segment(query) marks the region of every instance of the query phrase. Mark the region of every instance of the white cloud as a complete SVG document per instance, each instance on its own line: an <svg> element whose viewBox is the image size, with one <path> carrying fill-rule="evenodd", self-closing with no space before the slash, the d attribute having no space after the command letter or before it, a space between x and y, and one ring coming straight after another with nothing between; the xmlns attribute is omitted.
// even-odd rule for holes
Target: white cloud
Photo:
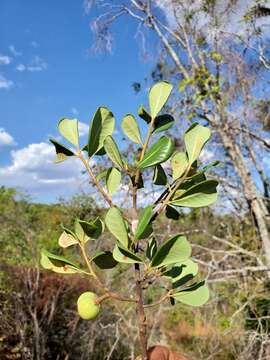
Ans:
<svg viewBox="0 0 270 360"><path fill-rule="evenodd" d="M2 75L0 73L0 89L8 89L10 88L14 85L13 81L9 80Z"/></svg>
<svg viewBox="0 0 270 360"><path fill-rule="evenodd" d="M82 176L81 172L83 168L80 162L75 158L71 158L62 163L54 164L55 152L53 145L43 142L38 143L34 143L20 149L11 151L11 164L4 167L0 167L0 184L10 187L22 188L22 189L27 191L32 195L36 196L45 195L49 197L53 194L56 196L63 196L81 190L86 184L85 180Z"/></svg>
<svg viewBox="0 0 270 360"><path fill-rule="evenodd" d="M79 112L77 108L76 107L72 107L71 110L71 111L74 116L78 116L79 114Z"/></svg>
<svg viewBox="0 0 270 360"><path fill-rule="evenodd" d="M0 147L5 146L15 145L15 143L14 139L4 128L0 128Z"/></svg>
<svg viewBox="0 0 270 360"><path fill-rule="evenodd" d="M41 71L47 69L47 64L41 57L37 56L36 55L30 64L27 68L28 71L32 72Z"/></svg>
<svg viewBox="0 0 270 360"><path fill-rule="evenodd" d="M89 130L89 126L86 124L82 122L79 122L78 126L79 130L79 134L80 136L84 136L88 134Z"/></svg>
<svg viewBox="0 0 270 360"><path fill-rule="evenodd" d="M6 65L10 64L12 60L10 56L9 58L9 56L0 54L0 65Z"/></svg>
<svg viewBox="0 0 270 360"><path fill-rule="evenodd" d="M16 70L20 72L26 71L33 72L37 72L42 71L47 69L48 65L41 57L37 56L35 56L31 62L27 65L20 63L20 64L16 66Z"/></svg>
<svg viewBox="0 0 270 360"><path fill-rule="evenodd" d="M9 44L9 50L13 56L21 56L22 54L22 53L16 50L15 46L11 44L10 46Z"/></svg>
<svg viewBox="0 0 270 360"><path fill-rule="evenodd" d="M16 66L16 70L20 72L22 72L26 70L26 66L24 64L20 64Z"/></svg>

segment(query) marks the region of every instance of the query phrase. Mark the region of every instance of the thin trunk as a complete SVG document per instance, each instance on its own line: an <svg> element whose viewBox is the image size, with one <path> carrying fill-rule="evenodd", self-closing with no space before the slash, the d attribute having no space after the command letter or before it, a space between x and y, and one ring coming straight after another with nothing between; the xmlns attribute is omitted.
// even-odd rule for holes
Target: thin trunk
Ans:
<svg viewBox="0 0 270 360"><path fill-rule="evenodd" d="M230 134L228 128L220 127L219 132L221 139L228 154L232 161L242 183L244 190L244 195L249 206L253 214L256 224L259 235L262 242L265 257L267 266L270 266L270 241L267 216L269 216L267 209L262 199L257 192L257 190L249 170L248 169L242 154L241 150Z"/></svg>
<svg viewBox="0 0 270 360"><path fill-rule="evenodd" d="M139 330L139 335L141 351L141 358L142 360L146 360L148 359L147 352L147 324L146 317L143 305L143 301L141 284L140 277L140 268L139 264L135 264L135 275L136 287L137 301L138 299L137 308L137 314Z"/></svg>

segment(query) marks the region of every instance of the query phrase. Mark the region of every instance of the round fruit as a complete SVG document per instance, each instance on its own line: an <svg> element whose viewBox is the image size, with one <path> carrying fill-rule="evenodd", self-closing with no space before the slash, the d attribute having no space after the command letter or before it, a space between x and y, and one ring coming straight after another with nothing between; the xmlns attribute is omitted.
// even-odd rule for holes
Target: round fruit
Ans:
<svg viewBox="0 0 270 360"><path fill-rule="evenodd" d="M77 307L80 317L86 320L94 319L98 314L100 310L100 305L96 304L97 296L95 293L91 292L83 292L79 297L77 301Z"/></svg>

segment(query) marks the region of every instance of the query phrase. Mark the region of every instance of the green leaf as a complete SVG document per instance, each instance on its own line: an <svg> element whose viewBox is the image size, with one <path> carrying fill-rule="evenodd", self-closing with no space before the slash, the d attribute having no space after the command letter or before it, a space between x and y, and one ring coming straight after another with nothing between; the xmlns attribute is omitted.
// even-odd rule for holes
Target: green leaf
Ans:
<svg viewBox="0 0 270 360"><path fill-rule="evenodd" d="M169 83L165 81L160 81L153 85L150 90L149 95L149 102L151 117L154 118L156 117L166 103L170 95L173 88L173 86Z"/></svg>
<svg viewBox="0 0 270 360"><path fill-rule="evenodd" d="M177 220L179 219L180 215L177 210L172 207L173 206L167 205L166 208L165 213L166 217L170 219Z"/></svg>
<svg viewBox="0 0 270 360"><path fill-rule="evenodd" d="M72 144L77 148L79 148L79 139L78 124L78 120L76 119L68 119L64 118L60 120L58 124L58 129L61 135Z"/></svg>
<svg viewBox="0 0 270 360"><path fill-rule="evenodd" d="M153 181L155 185L166 185L168 182L166 174L162 166L158 164L155 168L154 171Z"/></svg>
<svg viewBox="0 0 270 360"><path fill-rule="evenodd" d="M154 124L154 128L153 133L157 133L168 130L168 129L172 127L174 123L174 119L171 115L167 114L163 114L165 115L160 115L155 118Z"/></svg>
<svg viewBox="0 0 270 360"><path fill-rule="evenodd" d="M123 131L128 138L132 141L138 144L142 144L141 136L139 127L137 122L134 116L130 114L127 114L123 119L121 125Z"/></svg>
<svg viewBox="0 0 270 360"><path fill-rule="evenodd" d="M121 180L121 173L118 169L114 168L110 168L106 175L106 184L109 194L112 194L119 188Z"/></svg>
<svg viewBox="0 0 270 360"><path fill-rule="evenodd" d="M175 180L181 177L185 172L188 166L188 160L185 152L175 152L171 159L172 174L173 180Z"/></svg>
<svg viewBox="0 0 270 360"><path fill-rule="evenodd" d="M148 150L139 164L139 168L142 169L165 162L171 155L173 151L174 145L171 139L165 136L163 136Z"/></svg>
<svg viewBox="0 0 270 360"><path fill-rule="evenodd" d="M138 239L142 239L148 237L152 232L153 231L151 223L150 223L152 215L153 207L153 205L150 205L143 209L140 213L138 223L135 234L135 238Z"/></svg>
<svg viewBox="0 0 270 360"><path fill-rule="evenodd" d="M185 284L196 276L198 272L198 264L193 261L190 259L188 259L188 260L180 265L181 267L181 273L177 276L172 277L173 287L174 288L176 288L185 285Z"/></svg>
<svg viewBox="0 0 270 360"><path fill-rule="evenodd" d="M125 222L120 211L117 207L111 207L108 211L105 217L105 223L109 231L114 235L116 239L118 239L123 246L127 248L128 246L129 241L128 234Z"/></svg>
<svg viewBox="0 0 270 360"><path fill-rule="evenodd" d="M87 221L76 219L75 224L75 231L76 235L81 242L86 242L90 239L96 239L101 235L104 230L104 225L100 218L98 217L93 221Z"/></svg>
<svg viewBox="0 0 270 360"><path fill-rule="evenodd" d="M149 260L151 260L156 253L157 249L157 243L155 239L153 238L152 238L148 241L146 251L146 255Z"/></svg>
<svg viewBox="0 0 270 360"><path fill-rule="evenodd" d="M102 149L104 142L105 138L113 134L115 124L115 120L113 115L111 111L104 107L99 107L95 113L90 127L88 139L88 154L90 158L92 156Z"/></svg>
<svg viewBox="0 0 270 360"><path fill-rule="evenodd" d="M59 163L67 159L68 157L76 155L73 152L67 148L66 147L55 140L53 139L49 139L52 144L53 144L55 148L56 154L55 162L58 163Z"/></svg>
<svg viewBox="0 0 270 360"><path fill-rule="evenodd" d="M119 244L115 244L115 246L113 252L113 256L115 260L121 263L142 263L143 261L140 257L135 254L127 249L122 247Z"/></svg>
<svg viewBox="0 0 270 360"><path fill-rule="evenodd" d="M95 254L92 260L100 269L111 269L115 267L118 263L113 257L112 253L109 251L102 251L96 254Z"/></svg>
<svg viewBox="0 0 270 360"><path fill-rule="evenodd" d="M112 161L114 163L121 168L125 167L124 166L124 164L121 158L120 152L119 151L117 145L111 136L107 136L104 142L104 147L106 151L107 154Z"/></svg>
<svg viewBox="0 0 270 360"><path fill-rule="evenodd" d="M151 115L147 112L143 106L140 106L138 110L138 114L148 125L151 121Z"/></svg>
<svg viewBox="0 0 270 360"><path fill-rule="evenodd" d="M204 146L210 138L211 136L211 131L206 127L202 126L197 123L193 123L185 133L184 138L184 140L188 156L189 164L192 164L199 156Z"/></svg>
<svg viewBox="0 0 270 360"><path fill-rule="evenodd" d="M205 282L201 282L201 283L196 284L196 286L192 286L189 288L173 294L172 296L176 301L181 302L188 305L195 306L195 307L200 306L204 304L208 301L209 297L209 290Z"/></svg>
<svg viewBox="0 0 270 360"><path fill-rule="evenodd" d="M44 249L41 252L41 258L40 263L43 268L54 271L54 272L64 274L73 274L79 272L80 272L80 270L77 266L77 265L62 256L57 255L53 254L48 251Z"/></svg>
<svg viewBox="0 0 270 360"><path fill-rule="evenodd" d="M105 178L106 178L107 174L110 170L110 168L102 171L98 174L97 173L96 179L99 181Z"/></svg>
<svg viewBox="0 0 270 360"><path fill-rule="evenodd" d="M61 234L61 235L58 241L59 246L65 248L66 248L72 245L78 244L78 240L73 236L65 231Z"/></svg>
<svg viewBox="0 0 270 360"><path fill-rule="evenodd" d="M176 194L177 198L174 199L169 203L176 206L187 207L195 208L208 206L212 204L217 201L218 196L216 188L219 183L215 180L207 180L193 186L186 191L185 191L179 196L178 191Z"/></svg>
<svg viewBox="0 0 270 360"><path fill-rule="evenodd" d="M184 235L177 235L163 243L158 249L151 263L151 267L160 267L180 262L185 261L190 257L191 253L191 246Z"/></svg>
<svg viewBox="0 0 270 360"><path fill-rule="evenodd" d="M191 274L192 276L193 277L197 275L198 271L198 264L193 261L194 260L188 259L187 260L178 264L175 264L164 272L162 275L163 276L167 277L172 278L172 281L175 282L184 277L187 275Z"/></svg>

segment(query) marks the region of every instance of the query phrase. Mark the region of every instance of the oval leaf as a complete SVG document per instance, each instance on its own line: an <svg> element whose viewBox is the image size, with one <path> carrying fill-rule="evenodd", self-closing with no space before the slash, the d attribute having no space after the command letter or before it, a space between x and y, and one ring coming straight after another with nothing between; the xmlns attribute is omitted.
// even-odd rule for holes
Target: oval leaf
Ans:
<svg viewBox="0 0 270 360"><path fill-rule="evenodd" d="M165 115L160 115L155 118L154 124L154 128L153 133L157 133L168 130L168 129L172 127L174 123L174 119L171 115L167 114L163 114Z"/></svg>
<svg viewBox="0 0 270 360"><path fill-rule="evenodd" d="M61 235L58 241L59 246L65 248L66 248L72 245L78 244L78 240L71 235L64 231Z"/></svg>
<svg viewBox="0 0 270 360"><path fill-rule="evenodd" d="M118 169L114 168L110 168L106 175L106 184L109 194L112 194L119 188L121 180L121 173Z"/></svg>
<svg viewBox="0 0 270 360"><path fill-rule="evenodd" d="M191 246L184 235L177 235L163 243L158 249L151 263L151 267L161 267L167 265L174 264L179 262L186 261L190 257L191 253Z"/></svg>
<svg viewBox="0 0 270 360"><path fill-rule="evenodd" d="M142 263L143 261L140 257L130 251L125 248L124 248L117 244L116 243L113 252L113 256L116 261L122 263Z"/></svg>
<svg viewBox="0 0 270 360"><path fill-rule="evenodd" d="M54 272L64 274L73 274L79 272L80 270L77 266L77 265L63 257L63 256L56 255L51 253L44 249L41 252L41 258L40 263L43 268L54 271Z"/></svg>
<svg viewBox="0 0 270 360"><path fill-rule="evenodd" d="M185 133L184 138L184 140L188 156L189 164L192 164L199 156L204 146L210 138L211 137L211 133L210 129L197 123L193 123Z"/></svg>
<svg viewBox="0 0 270 360"><path fill-rule="evenodd" d="M149 95L149 102L151 117L154 118L156 117L166 103L170 95L173 88L173 86L169 83L165 81L160 81L153 85L150 90Z"/></svg>
<svg viewBox="0 0 270 360"><path fill-rule="evenodd" d="M134 116L130 114L127 114L123 119L121 125L123 131L128 138L132 141L138 144L142 144L141 136L139 127L137 122Z"/></svg>
<svg viewBox="0 0 270 360"><path fill-rule="evenodd" d="M76 155L72 152L72 151L67 148L66 147L55 140L53 139L49 139L52 144L54 145L56 153L55 163L58 163L63 161L67 159L68 157Z"/></svg>
<svg viewBox="0 0 270 360"><path fill-rule="evenodd" d="M125 167L124 166L120 153L118 149L117 145L111 136L107 136L104 142L104 147L106 151L107 154L112 161L114 163L121 168Z"/></svg>
<svg viewBox="0 0 270 360"><path fill-rule="evenodd" d="M140 163L139 164L139 168L142 169L165 162L171 155L173 151L174 145L171 139L165 136L163 136L153 145L152 146L144 156Z"/></svg>
<svg viewBox="0 0 270 360"><path fill-rule="evenodd" d="M186 191L182 191L181 193L177 192L176 194L181 194L180 196L170 202L171 204L176 206L196 208L201 207L209 206L217 201L218 196L216 188L219 183L215 180L207 180L193 186Z"/></svg>
<svg viewBox="0 0 270 360"><path fill-rule="evenodd" d="M88 152L89 158L95 154L99 152L98 151L102 149L104 142L106 137L113 134L115 124L115 120L113 115L111 111L104 107L99 107L95 113L90 127L88 139Z"/></svg>
<svg viewBox="0 0 270 360"><path fill-rule="evenodd" d="M103 251L94 255L94 256L92 259L93 262L101 269L111 269L115 267L118 263L113 257L112 253L109 251Z"/></svg>
<svg viewBox="0 0 270 360"><path fill-rule="evenodd" d="M72 144L77 148L79 148L79 139L78 124L78 120L76 119L68 119L64 118L60 120L58 124L58 129L61 135Z"/></svg>
<svg viewBox="0 0 270 360"><path fill-rule="evenodd" d="M109 231L114 235L116 239L118 239L123 246L127 248L128 246L129 239L128 238L128 234L125 222L120 211L117 207L111 207L108 211L105 218L105 223Z"/></svg>
<svg viewBox="0 0 270 360"><path fill-rule="evenodd" d="M205 282L201 282L189 288L176 293L171 296L175 299L175 300L191 306L200 306L204 304L208 301L209 297L209 290Z"/></svg>
<svg viewBox="0 0 270 360"><path fill-rule="evenodd" d="M188 166L188 160L185 152L177 152L172 156L171 160L172 174L173 180L175 180L181 177L185 172Z"/></svg>
<svg viewBox="0 0 270 360"><path fill-rule="evenodd" d="M140 213L138 223L135 234L135 238L138 239L142 239L147 237L151 234L153 230L150 221L151 221L153 206L151 205L143 209Z"/></svg>

